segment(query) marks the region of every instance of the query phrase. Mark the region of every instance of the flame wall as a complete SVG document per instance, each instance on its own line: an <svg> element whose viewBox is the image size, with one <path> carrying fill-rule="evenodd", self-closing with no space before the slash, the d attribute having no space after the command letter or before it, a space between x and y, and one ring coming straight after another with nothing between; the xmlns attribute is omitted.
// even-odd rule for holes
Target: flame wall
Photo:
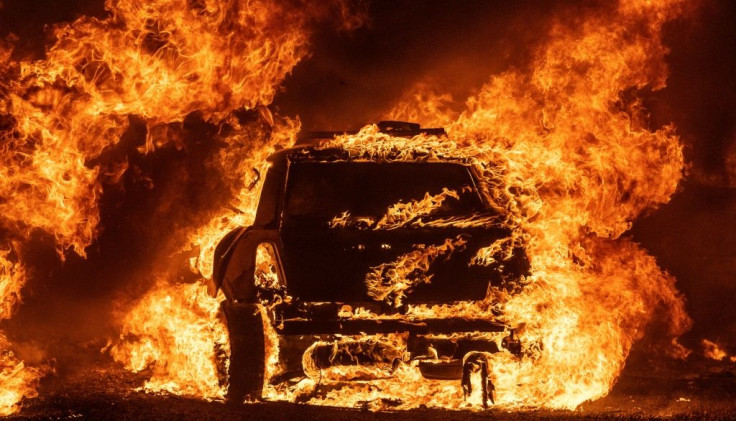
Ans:
<svg viewBox="0 0 736 421"><path fill-rule="evenodd" d="M531 2L520 5L465 4L446 11L419 4L402 16L399 6L370 6L373 26L336 39L334 30L315 26L317 21L337 22L340 30L357 28L362 15L341 2L317 7L314 2L118 1L77 3L90 17L48 9L48 19L74 21L52 27L45 55L31 53L44 42L23 26L4 20L22 39L7 39L0 50L0 298L0 320L21 313L5 324L15 342L46 340L57 330L42 308L89 327L89 333L76 338L69 328L58 330L80 342L109 335L111 323L120 320L126 339L112 351L132 369L151 368L151 388L208 397L221 397L222 385L213 380L222 328L197 283L210 274L211 249L227 228L248 223L252 215L263 158L276 147L290 144L299 123L271 113L265 106L275 100L281 115L302 115L308 128L343 129L385 117L404 117L449 127L462 146L477 148L507 168L507 181L524 194L514 199L514 217L529 239L534 274L523 295L504 304L508 315L549 344L542 355L511 370L495 372L505 387L554 369L554 380L507 395L507 402L568 408L608 392L633 344L651 322L671 351L683 351L669 342L690 325L674 281L628 233L632 220L669 201L682 176L683 152L672 121L686 122L686 144L697 146L698 129L679 100L704 97L700 91L679 97L666 87L669 39L688 45L673 29L687 25L679 17L693 13L691 4L679 1L598 3ZM29 368L13 354L0 362L0 383L10 392L0 398L0 412L12 412L22 396L31 397L42 369ZM185 360L186 350L161 357L156 354L181 339L181 329L155 320L152 303L159 303L195 336L205 336L206 362ZM694 153L696 179L713 184L730 184L728 161L713 166L707 152ZM722 11L719 2L700 2L706 21ZM18 310L20 291L26 283L36 293ZM689 82L702 80L671 69L681 87ZM711 135L732 145L733 130ZM205 365L203 379L183 369ZM3 335L0 350L15 348ZM642 238L662 238L639 228ZM708 28L687 27L695 33L708 33ZM733 103L723 100L716 114ZM294 67L312 51L306 65ZM205 314L208 323L191 323ZM569 359L576 352L590 358ZM670 247L658 248L667 257Z"/></svg>
<svg viewBox="0 0 736 421"><path fill-rule="evenodd" d="M271 102L282 79L306 54L309 29L318 20L333 20L342 31L360 23L358 15L342 3L243 1L107 1L100 17L83 16L70 23L53 26L49 35L53 40L41 59L29 59L13 49L13 36L1 44L0 118L0 230L3 234L2 308L9 309L15 305L26 274L21 263L24 254L35 260L33 242L52 243L62 261L73 253L84 258L101 231L100 203L110 204L108 216L124 218L107 222L108 230L128 225L124 220L140 212L133 228L144 240L123 231L98 257L119 261L114 267L125 272L122 278L144 277L141 281L124 283L142 286L159 276L179 281L188 256L181 254L199 229L220 231L247 222L252 215L252 193L237 194L259 176L251 168L262 169L262 159L299 126L295 121L274 117L263 106ZM8 376L3 369L3 388L12 391L3 401L2 413L12 412L21 396L33 396L34 371L26 369L8 353ZM124 254L137 245L151 246L151 255L129 254L141 258L127 267ZM93 265L78 272L116 278L114 272ZM204 254L217 241L192 239ZM157 335L172 334L160 326ZM131 214L115 214L126 206ZM151 300L168 295L154 292ZM208 275L201 258L198 266ZM126 297L117 297L118 304L124 304ZM178 390L171 380L167 389ZM194 313L207 316L206 309ZM161 219L171 216L162 227Z"/></svg>

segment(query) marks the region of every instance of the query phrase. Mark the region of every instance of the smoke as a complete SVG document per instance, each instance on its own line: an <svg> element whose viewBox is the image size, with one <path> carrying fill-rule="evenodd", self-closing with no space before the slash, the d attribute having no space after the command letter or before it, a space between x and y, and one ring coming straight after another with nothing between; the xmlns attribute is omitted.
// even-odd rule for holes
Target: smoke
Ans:
<svg viewBox="0 0 736 421"><path fill-rule="evenodd" d="M370 23L347 37L335 37L323 32L316 34L310 59L298 66L284 84L285 92L276 98L274 105L287 115L299 115L306 130L339 130L362 127L383 117L404 95L411 95L417 84L428 84L455 98L455 108L462 109L464 100L479 89L490 75L528 62L535 46L542 41L546 29L551 23L550 17L566 13L577 13L580 6L561 1L536 1L517 3L475 1L463 2L440 1L436 2L402 2L392 3L372 2L369 8ZM535 31L527 30L534 25Z"/></svg>

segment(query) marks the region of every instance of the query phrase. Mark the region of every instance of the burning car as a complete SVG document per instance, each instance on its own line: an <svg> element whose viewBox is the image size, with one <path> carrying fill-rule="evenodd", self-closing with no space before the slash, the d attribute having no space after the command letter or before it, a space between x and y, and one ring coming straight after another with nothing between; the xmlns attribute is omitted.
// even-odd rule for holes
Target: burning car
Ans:
<svg viewBox="0 0 736 421"><path fill-rule="evenodd" d="M463 312L421 313L432 306L458 307L489 298L492 290L512 285L528 272L528 262L522 246L516 246L503 258L481 263L479 258L490 244L503 242L513 234L499 211L487 202L477 170L463 159L415 157L407 161L350 156L344 149L320 146L319 140L332 138L336 133L314 133L302 145L272 154L265 178L254 224L228 233L215 250L214 282L227 298L223 305L230 336L229 399L242 402L246 395L260 397L266 382L276 383L300 376L346 381L389 376L402 364L415 364L426 379L462 380L463 387L469 390L468 372L485 370L482 355L502 351L520 354L522 348L512 328L490 317L474 317ZM425 134L444 136L443 129L422 129L416 124L383 121L378 128L396 138ZM272 336L278 337L281 372L269 372L267 361Z"/></svg>

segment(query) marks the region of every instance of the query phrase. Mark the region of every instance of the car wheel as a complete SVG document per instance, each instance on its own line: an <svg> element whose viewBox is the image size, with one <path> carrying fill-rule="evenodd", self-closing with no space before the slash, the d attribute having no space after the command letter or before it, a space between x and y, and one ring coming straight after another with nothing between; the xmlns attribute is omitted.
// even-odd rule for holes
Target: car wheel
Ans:
<svg viewBox="0 0 736 421"><path fill-rule="evenodd" d="M253 399L261 399L263 391L265 368L265 346L263 324L261 313L255 304L239 304L226 301L223 305L227 322L230 341L230 363L228 371L228 379L229 385L226 398L229 403L243 403L246 398Z"/></svg>

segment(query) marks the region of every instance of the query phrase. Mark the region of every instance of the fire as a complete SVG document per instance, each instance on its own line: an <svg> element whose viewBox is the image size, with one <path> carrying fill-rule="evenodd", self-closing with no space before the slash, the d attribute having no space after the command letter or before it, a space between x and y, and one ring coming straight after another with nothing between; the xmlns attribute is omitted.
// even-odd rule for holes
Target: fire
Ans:
<svg viewBox="0 0 736 421"><path fill-rule="evenodd" d="M435 80L423 80L412 85L402 96L396 105L383 116L387 120L398 120L416 122L425 127L447 127L456 121L459 114L455 109L455 101L452 95L443 92L437 87L441 85L441 81Z"/></svg>
<svg viewBox="0 0 736 421"><path fill-rule="evenodd" d="M718 343L706 339L701 340L701 346L703 351L703 355L707 358L719 361L728 360L731 362L736 362L736 356L729 355Z"/></svg>
<svg viewBox="0 0 736 421"><path fill-rule="evenodd" d="M213 61L207 56L214 55L223 61L212 72L211 86L194 81L199 93L213 101L211 116L196 103L190 111L205 111L205 116L220 121L220 128L229 131L221 139L228 144L210 165L228 181L229 201L226 208L213 213L208 221L193 227L181 251L197 253L189 261L190 269L203 277L193 286L160 286L151 290L121 322L124 332L137 332L144 323L152 326L147 338L138 334L125 338L111 348L111 354L136 372L148 365L154 367L154 376L143 388L148 391L159 391L203 397L209 399L222 398L227 389L227 358L222 356L222 352L229 349L229 344L219 308L222 297L212 302L199 287L210 284L214 249L222 237L233 228L252 224L263 179L268 166L266 158L278 149L291 145L299 128L298 121L274 115L265 107L271 100L278 84L306 53L307 33L306 26L310 21L325 17L334 7L348 19L342 22L345 30L360 23L360 19L339 2L293 10L276 2L214 2L217 22L212 29L227 30L226 34L214 33L213 39L221 49L205 50L192 70L199 70L198 64ZM213 311L200 314L206 333L198 343L171 348L166 345L186 333L194 318L178 312L183 303L190 303L192 294L189 288L198 288L195 303ZM240 121L232 112L239 107L256 108L260 123L256 127ZM187 45L195 45L202 30L195 28L182 36ZM171 304L159 311L147 304L160 300L163 292ZM222 68L232 70L235 80L222 76ZM204 358L195 360L188 357L193 352L203 352ZM270 360L278 357L275 341L269 348L273 350ZM173 12L174 18L185 8L180 5ZM166 339L162 341L153 340L157 335ZM185 15L196 18L189 9ZM186 92L186 97L191 98L192 92Z"/></svg>
<svg viewBox="0 0 736 421"><path fill-rule="evenodd" d="M571 408L606 395L614 384L633 345L652 321L666 326L662 349L677 356L686 352L675 340L691 326L673 277L662 271L651 255L625 235L635 217L669 201L684 174L682 147L672 125L651 129L638 91L665 87L666 69L660 32L663 24L679 15L683 0L624 0L599 12L590 11L574 25L558 22L526 68L494 75L467 104L463 113L451 111L451 96L427 90L407 97L391 112L448 127L448 138L422 135L410 139L390 137L370 125L356 135L337 136L327 146L343 148L353 156L385 157L392 160L458 159L470 164L482 177L481 191L505 219L436 222L452 225L502 223L512 229L512 238L490 244L473 261L482 265L502 262L523 244L532 267L514 295L492 290L484 301L442 306L408 306L401 318L450 317L489 319L501 313L504 323L516 327L524 348L520 358L503 351L487 356L490 377L498 392L496 402L506 408L530 407ZM176 268L162 267L159 281L121 317L121 336L107 347L113 357L132 371L149 370L151 377L143 389L219 399L227 389L228 337L219 309L222 298L207 295L215 245L231 228L252 224L269 154L293 144L299 121L274 115L266 108L291 69L307 54L310 23L338 15L346 30L360 24L360 16L342 3L258 1L108 0L106 18L84 18L54 28L55 41L42 60L12 60L11 46L0 46L0 228L14 241L0 245L0 318L10 317L28 273L22 264L22 244L36 231L51 237L61 257L70 250L82 256L99 233L99 199L106 183L115 184L128 167L128 160L107 158L130 127L130 117L141 120L146 134L137 152L151 155L166 147L185 148L181 140L184 118L195 113L212 126L223 147L206 167L225 181L226 194L202 220L188 222L176 239L176 256L197 275L191 282L179 282ZM392 369L392 377L333 388L318 396L308 393L316 387L314 374L290 390L267 387L268 398L303 399L316 404L356 405L375 401L375 407L480 407L478 393L465 400L458 384L422 379L416 360ZM460 236L439 245L426 245L381 268L367 282L376 290L375 297L400 306L402 294L415 283L432 281L425 273L430 261L464 245ZM11 345L0 333L0 413L13 413L22 397L33 397L41 370L26 367L9 352ZM424 199L391 207L377 224L387 229L428 214L458 192L428 192ZM278 373L276 332L266 326L268 378ZM349 338L334 344L335 355L350 356L361 343ZM353 222L348 211L330 222L335 228ZM368 309L349 309L346 317L374 317ZM279 282L268 267L266 283ZM390 337L387 342L398 347L404 338ZM371 350L389 345L370 341ZM370 227L376 221L356 221Z"/></svg>
<svg viewBox="0 0 736 421"><path fill-rule="evenodd" d="M44 369L26 367L23 361L19 360L12 351L12 345L1 330L0 333L0 391L0 416L10 415L19 409L18 402L24 398L32 398L37 396L36 388L38 381L43 374ZM18 262L12 260L12 250L0 250L0 320L9 319L20 299L20 290L24 284L27 276L22 265Z"/></svg>
<svg viewBox="0 0 736 421"><path fill-rule="evenodd" d="M342 338L333 342L317 341L304 352L303 363L306 376L313 380L332 379L338 380L348 378L353 380L358 379L364 379L369 380L389 377L396 368L395 361L404 359L403 351L405 347L406 335L389 334L367 339L362 337L350 338ZM344 366L331 366L335 362L343 362Z"/></svg>
<svg viewBox="0 0 736 421"><path fill-rule="evenodd" d="M187 248L198 250L197 256L190 261L191 269L208 279L212 277L212 266L214 250L223 235L237 227L250 225L254 219L263 176L268 168L267 157L279 148L290 145L295 134L299 128L298 122L287 119L274 120L268 109L263 109L269 123L268 131L257 130L253 132L236 121L231 122L235 131L226 138L230 146L219 154L215 163L216 170L227 176L231 199L228 210L219 211L206 223L198 227L189 235Z"/></svg>
<svg viewBox="0 0 736 421"><path fill-rule="evenodd" d="M0 385L3 389L0 392L0 416L6 416L17 412L20 408L19 402L24 398L35 398L38 394L36 390L39 379L44 375L44 370L25 366L24 362L15 357L12 351L8 351L12 345L7 339L4 334L0 333L0 348L4 351L0 358Z"/></svg>
<svg viewBox="0 0 736 421"><path fill-rule="evenodd" d="M362 229L385 230L392 230L407 226L431 226L435 227L448 226L464 227L481 226L486 226L498 221L492 216L480 215L461 219L456 217L440 218L425 222L422 217L427 216L441 208L446 199L460 200L458 192L444 188L442 192L432 195L428 191L422 199L412 200L405 203L403 201L392 205L388 208L383 216L377 220L370 217L353 217L349 211L345 211L331 219L328 223L330 228L339 228L352 227Z"/></svg>
<svg viewBox="0 0 736 421"><path fill-rule="evenodd" d="M152 371L151 377L143 386L145 390L155 392L166 391L171 393L198 396L207 399L223 398L226 388L218 381L222 376L217 370L226 369L229 352L227 329L218 316L222 297L212 298L203 284L168 285L164 283L151 291L129 312L124 316L121 340L111 346L110 352L114 359L133 372L137 372L148 369Z"/></svg>
<svg viewBox="0 0 736 421"><path fill-rule="evenodd" d="M416 217L429 214L441 207L444 201L449 198L459 199L458 192L444 188L442 192L434 195L426 193L424 198L406 203L398 203L391 206L386 213L377 223L375 229L384 229L389 230L398 228L404 225Z"/></svg>
<svg viewBox="0 0 736 421"><path fill-rule="evenodd" d="M203 256L192 263L209 277L206 256L228 226L247 224L254 208L249 195L259 188L251 168L263 171L263 158L299 126L295 121L273 117L267 109L282 80L307 53L310 25L316 21L338 17L343 31L362 24L361 13L338 1L316 4L270 1L107 0L105 18L84 18L52 28L54 41L41 60L16 59L9 41L0 46L0 231L22 244L38 231L53 239L61 259L69 250L83 257L99 233L100 214L98 203L104 185L117 183L128 168L128 157L116 158L113 152L133 120L143 122L146 135L137 152L149 154L166 147L183 148L180 138L184 118L196 112L206 123L214 125L228 144L220 156L223 162L210 164L224 176L232 175L233 211L210 215L212 222L202 221L177 240L186 249L190 235ZM168 306L133 307L140 317L128 316L123 322L143 323L144 313L160 324L158 333L175 332L165 319L180 316L191 322L191 313L176 311L196 299L206 309L213 303L194 291L198 286L171 287L161 282L141 303L157 299L167 300ZM9 361L3 364L3 411L13 412L21 396L31 396L36 373L13 359L4 338L0 346ZM164 378L151 380L150 387L218 397L220 386L213 383L214 371L189 370L189 385L166 386ZM138 369L152 358L171 359L166 349L151 349L168 343L149 341L138 352L128 348L129 367ZM25 276L1 274L3 317L9 317L6 310L17 298ZM259 110L261 125L247 124L235 116L237 110ZM17 262L9 267L3 254L3 269L22 274ZM197 314L215 325L212 313L200 309ZM124 326L124 332L139 332L142 327ZM164 363L179 373L181 366Z"/></svg>
<svg viewBox="0 0 736 421"><path fill-rule="evenodd" d="M526 245L532 265L532 275L524 281L522 293L515 295L489 295L488 302L434 307L410 306L404 317L412 319L419 317L494 317L483 308L490 305L499 309L506 322L513 326L523 326L519 336L527 347L521 360L504 351L489 356L493 381L498 391L497 403L507 406L543 406L555 408L574 408L584 401L604 396L614 383L634 342L642 336L644 326L660 316L668 323L669 352L680 355L684 350L673 340L688 328L690 321L684 310L684 301L674 286L674 279L659 269L654 259L629 239L607 234L597 235L586 230L586 225L560 227L560 221L573 222L593 197L570 197L570 191L553 188L549 191L541 191L527 184L533 174L513 173L513 169L531 171L520 162L516 168L505 160L502 171L489 172L487 185L494 185L501 174L511 191L526 193L528 197L511 195L494 197L497 206L506 208L510 223L519 227L517 235ZM368 127L356 136L337 138L325 147L341 145L356 158L372 156L384 159L411 160L425 150L433 150L429 158L468 157L478 165L493 163L516 156L506 150L507 144L468 142L466 146L451 143L445 139L421 136L410 139L394 138L377 132L375 127ZM415 371L405 367L394 381L382 380L377 387L383 391L378 395L401 397L403 407L426 405L457 407L464 402L452 391L422 379ZM681 167L682 158L675 138L667 129L660 140L673 143L674 158L643 154L638 155L640 166L649 161ZM369 399L360 388L347 387L313 403L342 404ZM563 178L579 163L571 162L559 176L538 181L539 185L563 182L587 183L585 179ZM546 159L550 152L545 144L538 144L536 149L526 149L529 153L518 158L535 163L534 158ZM515 241L490 245L502 258ZM433 396L430 402L414 392L421 389ZM414 384L411 396L401 392L407 383ZM619 204L614 203L604 216L609 217ZM553 174L554 168L545 168L544 175ZM590 171L608 171L606 165ZM358 310L358 317L366 317L364 310Z"/></svg>
<svg viewBox="0 0 736 421"><path fill-rule="evenodd" d="M0 320L7 319L11 317L15 307L19 304L20 298L20 291L25 283L27 275L22 264L12 259L11 255L13 250L0 250L0 301Z"/></svg>
<svg viewBox="0 0 736 421"><path fill-rule="evenodd" d="M279 279L275 252L270 244L260 244L256 251L254 280L255 284L264 289L275 290L279 289L281 283Z"/></svg>
<svg viewBox="0 0 736 421"><path fill-rule="evenodd" d="M691 323L673 278L662 271L648 253L624 235L638 214L667 202L682 178L684 163L681 145L671 126L648 130L645 110L636 95L636 89L664 87L666 72L660 30L665 21L676 16L680 1L641 2L624 1L605 15L588 15L581 25L571 28L560 23L551 30L549 42L538 50L529 72L511 71L492 77L478 95L468 100L468 108L449 128L449 140L420 136L409 140L382 135L369 128L356 136L336 138L330 146L341 146L356 156L369 155L401 160L442 156L460 156L472 158L488 169L491 162L501 170L486 172L487 194L517 228L530 258L531 272L519 294L501 297L500 308L504 320L513 326L524 326L519 336L527 347L520 361L503 352L490 356L492 379L499 393L498 402L505 406L543 406L553 408L575 408L583 402L605 396L620 373L633 343L642 337L645 326L657 319L667 327L662 347L672 355L687 355L675 340ZM408 407L423 404L455 407L449 392L423 390L423 386L412 386L409 397L389 385L380 386L385 395L401 396ZM325 398L330 403L342 402L361 393L353 389ZM491 256L508 249L509 245L497 244L489 249ZM411 398L431 395L431 399Z"/></svg>
<svg viewBox="0 0 736 421"><path fill-rule="evenodd" d="M455 249L463 247L467 242L461 235L454 239L450 238L445 240L442 244L434 245L419 244L414 246L414 250L401 256L395 261L372 267L365 280L368 295L375 300L384 302L397 308L402 306L405 293L417 285L431 282L432 275L428 275L431 265L437 258L451 254Z"/></svg>

